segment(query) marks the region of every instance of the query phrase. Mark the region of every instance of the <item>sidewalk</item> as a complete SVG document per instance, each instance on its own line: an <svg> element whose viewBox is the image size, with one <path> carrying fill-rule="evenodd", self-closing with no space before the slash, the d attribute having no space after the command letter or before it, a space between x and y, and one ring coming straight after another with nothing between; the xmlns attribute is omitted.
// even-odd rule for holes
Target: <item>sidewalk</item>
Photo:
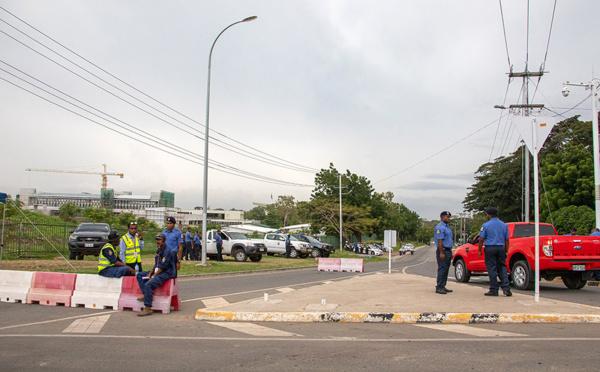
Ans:
<svg viewBox="0 0 600 372"><path fill-rule="evenodd" d="M455 292L444 295L435 294L435 279L422 276L398 273L375 273L283 293L269 293L267 302L263 298L250 300L221 307L197 310L196 320L233 321L325 322L375 322L400 323L600 323L600 307L591 306L541 298L537 304L532 296L513 292L513 297L487 297L483 295L487 288L463 283L452 283L447 286ZM327 281L327 276L323 275L323 281Z"/></svg>

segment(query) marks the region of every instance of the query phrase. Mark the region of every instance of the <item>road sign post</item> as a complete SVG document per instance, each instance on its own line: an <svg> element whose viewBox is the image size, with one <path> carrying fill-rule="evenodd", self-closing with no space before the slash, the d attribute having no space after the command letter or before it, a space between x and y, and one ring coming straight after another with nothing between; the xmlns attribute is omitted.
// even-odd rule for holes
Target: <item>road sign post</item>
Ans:
<svg viewBox="0 0 600 372"><path fill-rule="evenodd" d="M384 247L387 247L389 254L388 273L392 274L391 273L391 257L392 247L396 247L396 230L385 230L384 233Z"/></svg>

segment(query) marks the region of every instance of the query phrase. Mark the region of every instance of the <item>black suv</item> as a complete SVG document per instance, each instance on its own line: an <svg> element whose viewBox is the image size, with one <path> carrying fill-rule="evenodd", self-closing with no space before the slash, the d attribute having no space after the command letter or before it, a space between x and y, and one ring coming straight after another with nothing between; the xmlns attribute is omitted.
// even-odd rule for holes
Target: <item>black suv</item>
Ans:
<svg viewBox="0 0 600 372"><path fill-rule="evenodd" d="M74 259L83 260L84 255L90 255L99 256L100 250L108 241L108 237L111 232L110 226L105 223L81 223L74 231L73 229L69 230L70 235L69 240L69 259ZM115 235L117 230L112 230Z"/></svg>
<svg viewBox="0 0 600 372"><path fill-rule="evenodd" d="M309 243L314 247L311 253L312 257L329 257L329 255L334 253L335 249L332 245L322 242L317 239L307 235L303 234L294 234L293 236L297 238L298 240Z"/></svg>

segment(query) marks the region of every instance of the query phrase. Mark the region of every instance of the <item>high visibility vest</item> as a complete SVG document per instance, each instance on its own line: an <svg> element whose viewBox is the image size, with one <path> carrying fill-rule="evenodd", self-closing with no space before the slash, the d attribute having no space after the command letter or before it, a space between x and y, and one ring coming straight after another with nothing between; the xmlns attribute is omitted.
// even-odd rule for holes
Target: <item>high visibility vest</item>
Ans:
<svg viewBox="0 0 600 372"><path fill-rule="evenodd" d="M115 266L114 264L111 264L107 257L104 256L103 251L106 248L110 248L113 252L113 256L114 254L116 258L116 251L114 247L110 243L106 243L100 250L98 268L98 272L99 272L108 267Z"/></svg>
<svg viewBox="0 0 600 372"><path fill-rule="evenodd" d="M134 236L133 240L131 239L129 234L125 234L122 238L126 245L125 256L125 264L136 263L141 263L141 257L139 241L138 235Z"/></svg>

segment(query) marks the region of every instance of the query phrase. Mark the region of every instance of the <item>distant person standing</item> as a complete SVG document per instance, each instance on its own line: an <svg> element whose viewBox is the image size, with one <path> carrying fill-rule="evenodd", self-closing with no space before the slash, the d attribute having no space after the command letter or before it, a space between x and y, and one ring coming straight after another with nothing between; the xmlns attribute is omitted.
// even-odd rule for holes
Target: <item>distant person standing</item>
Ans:
<svg viewBox="0 0 600 372"><path fill-rule="evenodd" d="M137 222L130 222L128 225L128 233L122 236L120 243L120 259L128 266L135 270L137 264L138 267L138 271L142 271L141 249L143 249L144 245L142 234L138 232L138 227Z"/></svg>
<svg viewBox="0 0 600 372"><path fill-rule="evenodd" d="M484 295L489 296L498 296L499 287L497 277L499 276L501 281L500 285L503 291L505 296L512 296L509 285L506 262L509 245L509 237L508 226L502 221L497 218L498 210L494 207L488 207L486 211L487 222L483 224L479 234L479 238L478 254L480 258L485 239L485 263L490 282L489 291Z"/></svg>
<svg viewBox="0 0 600 372"><path fill-rule="evenodd" d="M166 244L167 248L171 250L174 254L175 259L176 263L176 269L179 270L182 257L183 253L183 244L182 233L179 229L175 228L176 221L174 217L168 217L166 223L166 227L162 232L166 237Z"/></svg>
<svg viewBox="0 0 600 372"><path fill-rule="evenodd" d="M221 230L217 230L216 235L215 233L215 238L217 253L217 262L223 262L222 252L222 248L223 242L221 235Z"/></svg>
<svg viewBox="0 0 600 372"><path fill-rule="evenodd" d="M291 244L290 235L289 233L286 237L285 243L286 253L286 258L292 258L290 257L291 253Z"/></svg>
<svg viewBox="0 0 600 372"><path fill-rule="evenodd" d="M575 227L571 227L570 229L570 233L566 234L566 236L575 236L579 235L577 233L577 228Z"/></svg>
<svg viewBox="0 0 600 372"><path fill-rule="evenodd" d="M600 229L596 228L593 228L591 231L590 236L600 236Z"/></svg>
<svg viewBox="0 0 600 372"><path fill-rule="evenodd" d="M440 223L435 227L434 234L434 240L437 246L436 253L436 258L438 267L437 270L437 276L436 293L441 294L446 294L454 291L446 288L447 280L452 258L453 238L452 232L448 225L451 220L451 213L447 211L443 211L440 215Z"/></svg>
<svg viewBox="0 0 600 372"><path fill-rule="evenodd" d="M200 250L202 249L201 238L199 231L196 231L195 234L193 244L193 248L195 256L195 260L199 260L202 251Z"/></svg>
<svg viewBox="0 0 600 372"><path fill-rule="evenodd" d="M194 255L192 249L192 240L193 240L191 232L191 228L188 227L185 236L184 240L185 244L184 256L186 260L192 260L194 259Z"/></svg>

